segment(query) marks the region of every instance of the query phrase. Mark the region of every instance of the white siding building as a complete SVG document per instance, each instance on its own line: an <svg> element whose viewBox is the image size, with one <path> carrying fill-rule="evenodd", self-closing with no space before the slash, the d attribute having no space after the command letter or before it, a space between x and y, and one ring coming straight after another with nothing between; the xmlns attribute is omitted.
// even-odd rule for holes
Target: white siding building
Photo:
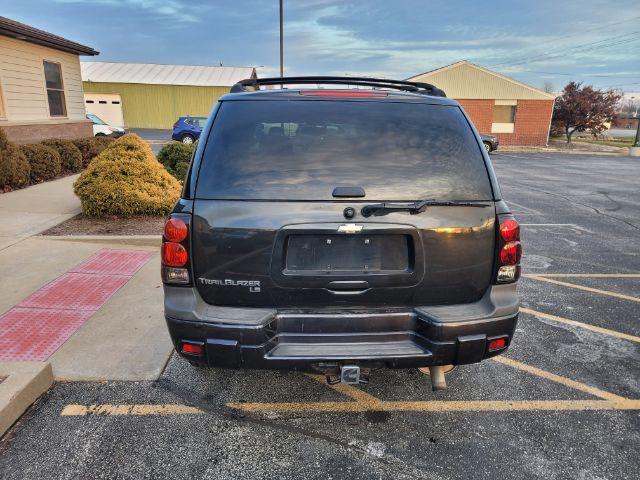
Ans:
<svg viewBox="0 0 640 480"><path fill-rule="evenodd" d="M0 17L0 126L11 141L25 143L53 137L66 138L75 138L92 135L92 124L86 118L79 55L98 55L96 51L90 48L4 17Z"/></svg>

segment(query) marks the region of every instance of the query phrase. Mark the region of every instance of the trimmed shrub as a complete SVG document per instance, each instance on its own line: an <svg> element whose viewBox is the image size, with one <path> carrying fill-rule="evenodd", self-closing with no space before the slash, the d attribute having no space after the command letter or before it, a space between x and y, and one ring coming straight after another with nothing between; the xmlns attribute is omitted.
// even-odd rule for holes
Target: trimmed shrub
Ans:
<svg viewBox="0 0 640 480"><path fill-rule="evenodd" d="M52 179L59 175L61 171L61 159L59 153L52 148L45 145L37 144L31 145L22 145L20 148L28 161L30 166L30 178L32 183L37 183Z"/></svg>
<svg viewBox="0 0 640 480"><path fill-rule="evenodd" d="M9 142L3 129L1 127L0 130L0 150L5 150L9 144Z"/></svg>
<svg viewBox="0 0 640 480"><path fill-rule="evenodd" d="M175 170L174 170L173 174L178 180L183 181L184 181L187 172L189 167L189 163L185 162L179 162L176 166Z"/></svg>
<svg viewBox="0 0 640 480"><path fill-rule="evenodd" d="M92 137L76 139L71 142L80 150L82 157L83 167L86 168L92 159L98 155L109 145L115 140L111 137L102 136L100 137Z"/></svg>
<svg viewBox="0 0 640 480"><path fill-rule="evenodd" d="M83 164L82 155L79 149L71 141L62 139L47 139L40 143L56 150L60 156L61 160L62 173L74 173L80 171Z"/></svg>
<svg viewBox="0 0 640 480"><path fill-rule="evenodd" d="M180 195L181 186L155 158L147 143L134 134L127 134L113 143L95 158L74 184L74 190L81 200L84 214L92 216L119 215L123 216L144 215L167 215Z"/></svg>
<svg viewBox="0 0 640 480"><path fill-rule="evenodd" d="M157 156L158 160L164 165L167 170L179 180L183 180L196 147L194 144L184 144L176 142L172 142L162 147Z"/></svg>
<svg viewBox="0 0 640 480"><path fill-rule="evenodd" d="M29 184L30 176L30 168L29 163L19 147L7 142L4 148L0 150L0 187L5 188L9 187L9 189L20 188Z"/></svg>
<svg viewBox="0 0 640 480"><path fill-rule="evenodd" d="M110 145L117 140L113 137L103 136L94 136L93 139L96 144L104 148L105 148Z"/></svg>

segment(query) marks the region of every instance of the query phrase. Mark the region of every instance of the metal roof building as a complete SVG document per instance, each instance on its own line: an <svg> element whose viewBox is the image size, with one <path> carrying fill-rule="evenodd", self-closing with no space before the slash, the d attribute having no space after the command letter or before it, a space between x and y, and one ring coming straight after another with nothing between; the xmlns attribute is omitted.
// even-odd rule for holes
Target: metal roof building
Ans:
<svg viewBox="0 0 640 480"><path fill-rule="evenodd" d="M109 123L130 128L170 128L177 118L184 115L207 116L218 98L229 91L230 87L239 80L256 77L255 67L247 67L148 64L105 62L81 62L81 69L87 110L99 116Z"/></svg>
<svg viewBox="0 0 640 480"><path fill-rule="evenodd" d="M414 76L407 80L428 82L444 90L448 97L458 100L470 117L479 131L486 134L495 134L499 137L501 144L514 145L543 145L547 144L555 95L543 91L465 60Z"/></svg>

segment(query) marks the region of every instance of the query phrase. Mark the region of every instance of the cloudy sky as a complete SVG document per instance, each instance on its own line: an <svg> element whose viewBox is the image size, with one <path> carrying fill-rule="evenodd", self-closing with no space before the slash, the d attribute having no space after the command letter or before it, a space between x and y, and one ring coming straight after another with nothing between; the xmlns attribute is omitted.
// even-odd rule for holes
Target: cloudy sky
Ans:
<svg viewBox="0 0 640 480"><path fill-rule="evenodd" d="M422 0L285 0L285 69L288 74L362 74L403 78L463 59L469 60L538 87L550 82L557 91L571 79L601 87L614 87L629 91L640 91L640 1L636 0L463 0L436 1ZM0 14L93 47L102 53L93 60L130 62L259 66L259 76L276 75L278 66L278 0L0 0Z"/></svg>

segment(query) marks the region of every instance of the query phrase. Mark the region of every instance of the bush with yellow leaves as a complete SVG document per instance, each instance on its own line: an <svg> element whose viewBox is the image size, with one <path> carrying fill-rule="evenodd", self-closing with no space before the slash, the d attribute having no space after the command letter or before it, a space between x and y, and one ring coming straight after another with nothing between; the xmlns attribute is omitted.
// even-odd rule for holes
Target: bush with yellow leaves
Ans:
<svg viewBox="0 0 640 480"><path fill-rule="evenodd" d="M111 144L92 160L88 167L75 182L74 191L81 201L84 214L90 216L118 215L123 216L146 215L167 215L179 197L181 189L180 183L158 162L147 144L135 134L127 134Z"/></svg>

